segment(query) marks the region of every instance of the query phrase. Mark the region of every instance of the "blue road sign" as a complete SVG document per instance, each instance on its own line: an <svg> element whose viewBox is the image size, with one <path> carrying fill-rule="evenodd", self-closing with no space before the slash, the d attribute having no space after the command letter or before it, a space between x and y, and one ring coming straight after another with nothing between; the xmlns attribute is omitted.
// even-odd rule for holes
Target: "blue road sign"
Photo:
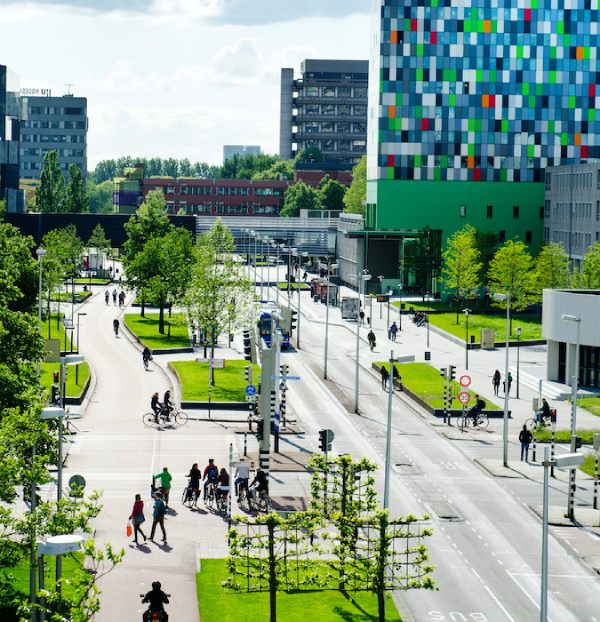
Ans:
<svg viewBox="0 0 600 622"><path fill-rule="evenodd" d="M300 376L287 375L275 375L270 377L272 378L270 379L292 380L301 380Z"/></svg>
<svg viewBox="0 0 600 622"><path fill-rule="evenodd" d="M246 396L251 397L257 394L257 389L255 385L251 385L247 385L245 390Z"/></svg>

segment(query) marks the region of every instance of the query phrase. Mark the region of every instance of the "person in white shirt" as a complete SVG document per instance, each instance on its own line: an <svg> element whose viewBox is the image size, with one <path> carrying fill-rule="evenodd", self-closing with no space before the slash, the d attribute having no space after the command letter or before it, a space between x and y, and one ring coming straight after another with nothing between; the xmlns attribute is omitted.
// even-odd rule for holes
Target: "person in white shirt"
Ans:
<svg viewBox="0 0 600 622"><path fill-rule="evenodd" d="M246 491L248 490L248 483L250 476L250 472L252 464L243 460L239 462L236 470L234 483L236 496L239 496L240 487L242 486L245 487Z"/></svg>

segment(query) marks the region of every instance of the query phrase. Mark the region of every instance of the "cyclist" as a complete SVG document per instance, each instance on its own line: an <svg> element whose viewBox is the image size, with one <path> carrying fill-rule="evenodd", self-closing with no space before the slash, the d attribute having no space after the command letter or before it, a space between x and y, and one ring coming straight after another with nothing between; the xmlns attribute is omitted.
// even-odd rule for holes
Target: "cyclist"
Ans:
<svg viewBox="0 0 600 622"><path fill-rule="evenodd" d="M150 614L155 613L161 613L164 622L168 622L168 615L164 608L163 604L168 604L169 602L168 596L162 590L160 581L156 581L152 583L152 590L147 593L142 599L142 603L149 603L148 610L143 613L143 621L146 622L150 619Z"/></svg>
<svg viewBox="0 0 600 622"><path fill-rule="evenodd" d="M105 292L105 302L108 306L109 302L110 295L107 289Z"/></svg>
<svg viewBox="0 0 600 622"><path fill-rule="evenodd" d="M170 390L168 389L164 394L162 406L166 415L166 420L170 422L170 415L172 411L173 413L174 408L171 399Z"/></svg>
<svg viewBox="0 0 600 622"><path fill-rule="evenodd" d="M202 478L202 473L198 467L198 463L194 463L191 468L188 474L189 482L189 487L195 492L197 497L199 496L200 486L200 482Z"/></svg>
<svg viewBox="0 0 600 622"><path fill-rule="evenodd" d="M113 321L113 329L116 337L119 333L119 320L115 318Z"/></svg>
<svg viewBox="0 0 600 622"><path fill-rule="evenodd" d="M230 484L230 477L225 468L221 468L216 484L216 498L223 497L224 501L227 502L227 497L229 492Z"/></svg>
<svg viewBox="0 0 600 622"><path fill-rule="evenodd" d="M248 484L250 476L250 463L242 460L239 463L236 470L234 484L236 496L240 497L239 496L242 488L248 489Z"/></svg>
<svg viewBox="0 0 600 622"><path fill-rule="evenodd" d="M149 362L152 358L152 354L149 348L146 346L143 351L142 354L143 362L145 369L148 369L148 364Z"/></svg>
<svg viewBox="0 0 600 622"><path fill-rule="evenodd" d="M152 396L151 401L151 408L154 413L155 417L155 423L158 424L159 422L159 415L161 411L162 406L159 400L159 394L157 390Z"/></svg>
<svg viewBox="0 0 600 622"><path fill-rule="evenodd" d="M204 470L203 477L204 482L203 491L203 498L206 502L207 496L207 492L209 484L216 484L219 475L219 471L218 467L214 463L214 459L210 458L207 465Z"/></svg>
<svg viewBox="0 0 600 622"><path fill-rule="evenodd" d="M256 491L259 498L263 492L268 496L268 478L266 473L259 467L257 469L255 478L249 486L249 491L254 486Z"/></svg>
<svg viewBox="0 0 600 622"><path fill-rule="evenodd" d="M540 424L544 423L546 420L550 420L551 416L551 410L549 405L546 399L542 397L542 405L540 410L536 414L537 423Z"/></svg>
<svg viewBox="0 0 600 622"><path fill-rule="evenodd" d="M475 404L468 413L468 416L471 416L473 421L473 427L477 426L477 421L478 417L486 406L486 402L477 394L475 396Z"/></svg>

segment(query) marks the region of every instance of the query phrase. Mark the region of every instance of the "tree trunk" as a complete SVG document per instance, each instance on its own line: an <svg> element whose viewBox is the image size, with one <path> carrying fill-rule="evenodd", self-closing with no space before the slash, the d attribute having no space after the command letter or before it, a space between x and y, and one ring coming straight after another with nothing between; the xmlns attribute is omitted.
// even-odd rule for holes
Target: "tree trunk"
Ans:
<svg viewBox="0 0 600 622"><path fill-rule="evenodd" d="M141 306L141 314L140 312L141 317L145 317L145 301L144 297L142 297Z"/></svg>
<svg viewBox="0 0 600 622"><path fill-rule="evenodd" d="M387 559L389 554L387 533L388 524L387 515L383 512L379 518L379 537L377 561L377 574L376 589L378 605L378 618L379 622L385 622L385 573L387 565Z"/></svg>
<svg viewBox="0 0 600 622"><path fill-rule="evenodd" d="M268 526L269 571L270 612L270 622L277 622L277 613L276 609L277 603L276 597L277 591L277 581L275 557L274 528L273 521L269 521Z"/></svg>
<svg viewBox="0 0 600 622"><path fill-rule="evenodd" d="M160 334L164 334L164 304L162 300L160 301L159 312L159 332Z"/></svg>

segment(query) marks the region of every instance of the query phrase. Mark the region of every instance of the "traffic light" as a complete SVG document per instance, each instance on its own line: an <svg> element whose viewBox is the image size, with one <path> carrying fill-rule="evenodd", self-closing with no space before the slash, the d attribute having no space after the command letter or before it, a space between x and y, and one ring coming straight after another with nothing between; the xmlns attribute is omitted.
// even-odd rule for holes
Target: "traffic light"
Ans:
<svg viewBox="0 0 600 622"><path fill-rule="evenodd" d="M323 429L319 431L319 448L324 454L327 450L328 443L327 442L327 430Z"/></svg>
<svg viewBox="0 0 600 622"><path fill-rule="evenodd" d="M290 330L290 334L292 334L297 325L297 318L298 312L293 310L291 310Z"/></svg>
<svg viewBox="0 0 600 622"><path fill-rule="evenodd" d="M52 386L51 384L51 398L50 403L56 406L59 402L59 388L57 384L53 384Z"/></svg>
<svg viewBox="0 0 600 622"><path fill-rule="evenodd" d="M581 448L582 444L582 438L578 436L576 436L575 439L575 446L576 450Z"/></svg>
<svg viewBox="0 0 600 622"><path fill-rule="evenodd" d="M451 382L456 379L456 368L454 365L450 365L449 368L449 376L450 382Z"/></svg>
<svg viewBox="0 0 600 622"><path fill-rule="evenodd" d="M263 440L264 432L264 422L262 418L258 420L257 425L257 430L256 437L257 435L257 440Z"/></svg>
<svg viewBox="0 0 600 622"><path fill-rule="evenodd" d="M247 330L243 330L244 354L244 359L253 362L251 363L256 363L256 354L255 350L254 337L252 333Z"/></svg>
<svg viewBox="0 0 600 622"><path fill-rule="evenodd" d="M292 313L291 309L285 308L281 308L280 313L282 320L280 328L281 328L283 333L287 335L291 334Z"/></svg>
<svg viewBox="0 0 600 622"><path fill-rule="evenodd" d="M251 385L252 383L252 366L248 364L245 368L245 380L247 385Z"/></svg>
<svg viewBox="0 0 600 622"><path fill-rule="evenodd" d="M59 373L58 371L54 371L53 374L53 383L58 384L59 382Z"/></svg>
<svg viewBox="0 0 600 622"><path fill-rule="evenodd" d="M447 368L440 368L440 376L445 378L446 376Z"/></svg>

